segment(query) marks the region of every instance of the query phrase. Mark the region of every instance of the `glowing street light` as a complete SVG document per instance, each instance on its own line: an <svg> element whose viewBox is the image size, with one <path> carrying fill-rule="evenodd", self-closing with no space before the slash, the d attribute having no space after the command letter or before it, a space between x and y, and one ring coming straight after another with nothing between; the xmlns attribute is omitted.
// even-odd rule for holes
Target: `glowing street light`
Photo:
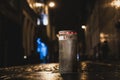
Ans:
<svg viewBox="0 0 120 80"><path fill-rule="evenodd" d="M115 7L116 8L120 8L120 0L115 0L111 2L111 6Z"/></svg>
<svg viewBox="0 0 120 80"><path fill-rule="evenodd" d="M86 28L88 28L84 25L82 25L82 30L83 28L86 32Z"/></svg>
<svg viewBox="0 0 120 80"><path fill-rule="evenodd" d="M49 7L55 7L55 3L53 2L49 2L48 6L49 4Z"/></svg>
<svg viewBox="0 0 120 80"><path fill-rule="evenodd" d="M39 7L37 8L43 7L46 5L43 3L36 2L35 4L34 2L34 7ZM53 2L49 2L47 6L49 6L51 8L55 7L55 3Z"/></svg>
<svg viewBox="0 0 120 80"><path fill-rule="evenodd" d="M84 25L82 25L82 29L86 29L86 26Z"/></svg>
<svg viewBox="0 0 120 80"><path fill-rule="evenodd" d="M33 6L38 7L43 7L45 5L42 3L37 3L39 2L33 4L35 5Z"/></svg>

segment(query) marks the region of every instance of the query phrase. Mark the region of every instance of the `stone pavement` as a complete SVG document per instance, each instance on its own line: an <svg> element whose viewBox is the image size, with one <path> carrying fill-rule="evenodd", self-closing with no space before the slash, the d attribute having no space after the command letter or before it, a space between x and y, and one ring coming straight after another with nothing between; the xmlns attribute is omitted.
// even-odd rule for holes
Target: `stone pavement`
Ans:
<svg viewBox="0 0 120 80"><path fill-rule="evenodd" d="M79 72L77 73L63 74L62 76L59 72L59 64L57 63L38 64L31 65L17 66L2 68L0 68L0 80L120 80L120 65L116 64L117 65L113 64L100 62L82 61L84 62L80 62Z"/></svg>

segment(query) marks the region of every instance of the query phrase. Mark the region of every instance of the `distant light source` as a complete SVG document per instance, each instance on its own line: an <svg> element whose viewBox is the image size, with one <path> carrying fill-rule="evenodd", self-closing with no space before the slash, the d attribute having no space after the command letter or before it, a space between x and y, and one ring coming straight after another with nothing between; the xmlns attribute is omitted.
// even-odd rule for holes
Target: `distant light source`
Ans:
<svg viewBox="0 0 120 80"><path fill-rule="evenodd" d="M86 29L86 26L84 25L82 25L82 29Z"/></svg>
<svg viewBox="0 0 120 80"><path fill-rule="evenodd" d="M49 7L55 7L55 3L53 2L49 2L48 6L49 4Z"/></svg>
<svg viewBox="0 0 120 80"><path fill-rule="evenodd" d="M48 15L46 14L44 14L43 21L43 25L47 26L48 24Z"/></svg>
<svg viewBox="0 0 120 80"><path fill-rule="evenodd" d="M100 42L104 43L103 42L107 39L105 39L105 34L104 33L100 33Z"/></svg>
<svg viewBox="0 0 120 80"><path fill-rule="evenodd" d="M104 37L104 33L100 33L100 38L103 38Z"/></svg>
<svg viewBox="0 0 120 80"><path fill-rule="evenodd" d="M120 6L120 0L115 0L111 2L111 6L116 7L114 8L119 8Z"/></svg>
<svg viewBox="0 0 120 80"><path fill-rule="evenodd" d="M27 59L27 56L24 56L24 59Z"/></svg>
<svg viewBox="0 0 120 80"><path fill-rule="evenodd" d="M37 22L38 27L40 24L40 19L38 17Z"/></svg>
<svg viewBox="0 0 120 80"><path fill-rule="evenodd" d="M106 40L109 40L109 35L102 32L100 34L100 41L103 42Z"/></svg>
<svg viewBox="0 0 120 80"><path fill-rule="evenodd" d="M35 3L34 6L37 7L41 7L45 5L42 3Z"/></svg>

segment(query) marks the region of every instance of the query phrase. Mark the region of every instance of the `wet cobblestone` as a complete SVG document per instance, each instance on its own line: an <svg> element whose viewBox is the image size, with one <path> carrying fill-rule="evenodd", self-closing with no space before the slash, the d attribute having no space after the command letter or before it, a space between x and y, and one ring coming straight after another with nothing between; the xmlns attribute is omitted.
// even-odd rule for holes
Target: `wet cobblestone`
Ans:
<svg viewBox="0 0 120 80"><path fill-rule="evenodd" d="M80 62L79 71L79 73L78 74L74 73L61 75L59 72L59 65L58 63L54 63L40 64L31 65L19 66L8 67L4 68L0 68L0 80L120 80L120 65L116 64L117 65L113 64L102 63L98 62L84 61L85 62Z"/></svg>

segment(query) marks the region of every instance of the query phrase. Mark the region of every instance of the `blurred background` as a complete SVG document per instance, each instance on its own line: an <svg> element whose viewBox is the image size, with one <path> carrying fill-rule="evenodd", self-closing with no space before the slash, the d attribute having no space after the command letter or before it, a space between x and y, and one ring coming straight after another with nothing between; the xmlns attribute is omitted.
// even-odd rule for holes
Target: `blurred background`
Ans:
<svg viewBox="0 0 120 80"><path fill-rule="evenodd" d="M120 7L120 0L75 0L77 1L69 0L1 0L0 3L0 67L7 66L20 65L38 63L58 62L59 53L58 40L57 35L59 30L73 30L77 32L78 34L78 49L79 59L82 60L94 60L98 59L101 60L105 59L110 60L119 60L120 58L120 18ZM101 49L100 45L104 45L103 43L107 41L107 42L109 49L104 50L107 54L105 55L101 54Z"/></svg>

